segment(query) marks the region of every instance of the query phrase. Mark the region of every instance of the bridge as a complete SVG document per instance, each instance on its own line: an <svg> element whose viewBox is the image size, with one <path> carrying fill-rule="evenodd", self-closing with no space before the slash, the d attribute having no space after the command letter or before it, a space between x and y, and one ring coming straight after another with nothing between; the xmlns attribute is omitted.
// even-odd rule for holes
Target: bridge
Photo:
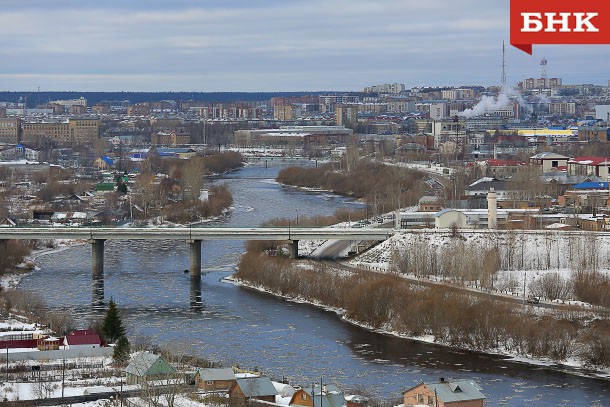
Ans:
<svg viewBox="0 0 610 407"><path fill-rule="evenodd" d="M184 240L190 245L190 275L192 279L201 279L201 249L203 240L273 240L284 241L288 243L290 258L298 258L298 240L385 240L393 234L393 230L384 228L311 228L299 227L277 228L228 228L188 227L154 228L120 228L98 227L1 227L0 232L0 244L6 244L7 240L14 239L72 239L85 240L92 245L92 273L94 281L99 280L103 281L104 267L104 241L110 240Z"/></svg>

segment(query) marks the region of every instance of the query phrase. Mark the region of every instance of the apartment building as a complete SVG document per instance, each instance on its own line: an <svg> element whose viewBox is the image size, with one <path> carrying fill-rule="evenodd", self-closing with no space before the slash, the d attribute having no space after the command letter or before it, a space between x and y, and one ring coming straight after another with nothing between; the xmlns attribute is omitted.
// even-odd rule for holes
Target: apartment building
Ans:
<svg viewBox="0 0 610 407"><path fill-rule="evenodd" d="M58 145L78 145L86 143L91 143L99 138L100 128L100 120L95 118L78 118L65 121L50 121L26 122L22 124L22 139L24 143L35 145L44 145L53 142Z"/></svg>
<svg viewBox="0 0 610 407"><path fill-rule="evenodd" d="M17 144L20 140L20 118L0 118L0 142L4 143L13 144Z"/></svg>

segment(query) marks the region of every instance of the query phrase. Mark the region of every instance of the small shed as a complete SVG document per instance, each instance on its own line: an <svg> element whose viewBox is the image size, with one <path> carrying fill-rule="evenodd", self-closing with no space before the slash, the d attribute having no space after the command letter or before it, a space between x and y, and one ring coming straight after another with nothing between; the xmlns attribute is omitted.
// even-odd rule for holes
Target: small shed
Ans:
<svg viewBox="0 0 610 407"><path fill-rule="evenodd" d="M195 385L197 389L207 392L220 392L227 393L236 380L236 377L232 368L203 368L196 371L195 376Z"/></svg>
<svg viewBox="0 0 610 407"><path fill-rule="evenodd" d="M139 353L134 356L129 364L125 369L127 384L144 384L156 380L164 380L176 378L176 369L169 364L162 356L149 353Z"/></svg>

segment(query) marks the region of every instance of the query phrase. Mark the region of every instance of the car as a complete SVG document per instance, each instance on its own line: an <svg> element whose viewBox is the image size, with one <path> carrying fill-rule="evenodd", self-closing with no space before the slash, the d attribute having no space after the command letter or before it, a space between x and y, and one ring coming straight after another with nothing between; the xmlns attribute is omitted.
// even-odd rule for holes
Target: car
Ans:
<svg viewBox="0 0 610 407"><path fill-rule="evenodd" d="M538 304L540 302L540 298L538 297L530 297L527 299L527 303L534 304Z"/></svg>

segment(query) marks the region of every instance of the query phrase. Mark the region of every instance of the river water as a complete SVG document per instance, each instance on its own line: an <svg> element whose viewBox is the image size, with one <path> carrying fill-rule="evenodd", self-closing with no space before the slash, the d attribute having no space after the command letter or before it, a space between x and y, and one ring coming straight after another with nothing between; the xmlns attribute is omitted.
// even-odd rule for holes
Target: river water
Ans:
<svg viewBox="0 0 610 407"><path fill-rule="evenodd" d="M247 368L258 368L277 380L285 376L292 382L303 385L321 381L336 383L345 389L364 389L369 393L388 399L398 399L403 391L423 381L437 381L441 377L448 379L473 379L481 385L487 397L486 406L610 406L610 382L587 378L507 361L497 357L453 350L369 332L341 321L335 314L308 305L285 301L260 292L220 281L232 273L244 246L243 242L221 241L204 241L202 254L204 273L200 287L190 285L189 275L182 272L189 267L188 246L183 242L107 241L105 252L105 299L113 298L123 311L131 342L149 342L209 358L226 364L235 363ZM243 227L256 226L271 218L333 213L339 207L358 207L358 202L324 193L308 193L281 186L273 181L282 164L269 167L247 167L215 181L228 184L233 195L235 208L231 216L213 226ZM51 309L70 310L82 325L97 313L92 310L91 249L87 244L40 256L37 261L41 269L23 279L19 287L39 293Z"/></svg>

